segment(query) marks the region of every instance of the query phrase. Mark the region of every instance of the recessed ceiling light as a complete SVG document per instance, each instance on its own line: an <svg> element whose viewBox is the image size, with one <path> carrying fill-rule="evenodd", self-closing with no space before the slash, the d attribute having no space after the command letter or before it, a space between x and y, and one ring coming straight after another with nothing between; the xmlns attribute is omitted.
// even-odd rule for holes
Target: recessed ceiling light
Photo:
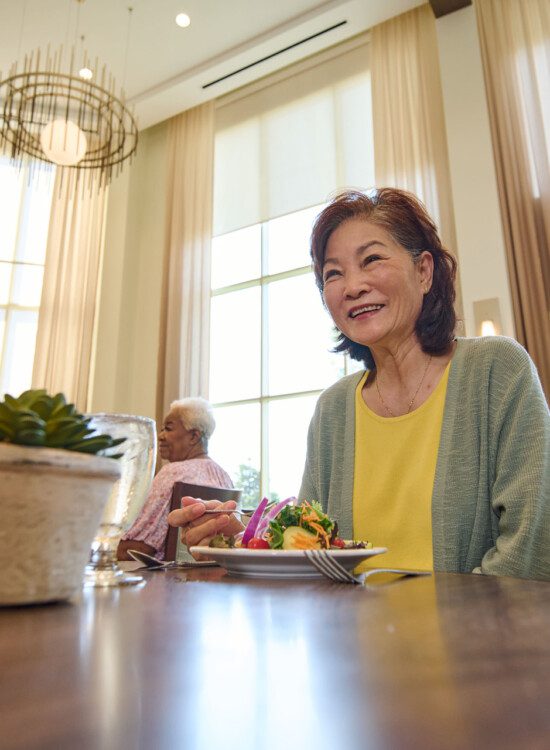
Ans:
<svg viewBox="0 0 550 750"><path fill-rule="evenodd" d="M179 13L176 17L175 20L177 25L183 28L189 26L191 22L190 18L187 14L183 13Z"/></svg>
<svg viewBox="0 0 550 750"><path fill-rule="evenodd" d="M84 67L80 69L78 74L82 79L89 80L93 77L93 74L92 70L86 67Z"/></svg>

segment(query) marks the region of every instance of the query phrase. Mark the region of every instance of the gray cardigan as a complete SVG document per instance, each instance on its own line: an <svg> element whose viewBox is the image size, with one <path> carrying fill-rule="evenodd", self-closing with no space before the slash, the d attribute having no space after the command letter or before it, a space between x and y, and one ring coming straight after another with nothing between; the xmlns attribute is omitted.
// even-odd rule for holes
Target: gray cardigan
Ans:
<svg viewBox="0 0 550 750"><path fill-rule="evenodd" d="M450 369L432 499L432 516L434 567L435 571L474 572L550 580L550 414L535 367L525 350L514 340L502 337L471 339L458 339ZM309 430L306 464L299 497L318 500L329 515L337 520L343 537L352 538L352 507L355 447L355 391L363 372L342 379L321 394Z"/></svg>

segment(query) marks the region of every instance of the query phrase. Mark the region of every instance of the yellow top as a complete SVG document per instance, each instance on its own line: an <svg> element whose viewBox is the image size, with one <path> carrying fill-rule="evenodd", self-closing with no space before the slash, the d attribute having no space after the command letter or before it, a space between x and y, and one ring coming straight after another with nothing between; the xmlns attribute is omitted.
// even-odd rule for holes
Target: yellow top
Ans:
<svg viewBox="0 0 550 750"><path fill-rule="evenodd" d="M448 365L443 376L431 395L419 408L408 414L392 418L380 417L368 408L361 394L368 372L361 380L356 389L355 462L353 500L353 526L355 539L371 541L374 546L388 547L388 552L381 557L374 557L362 565L361 569L386 566L410 569L433 570L431 501L449 370Z"/></svg>

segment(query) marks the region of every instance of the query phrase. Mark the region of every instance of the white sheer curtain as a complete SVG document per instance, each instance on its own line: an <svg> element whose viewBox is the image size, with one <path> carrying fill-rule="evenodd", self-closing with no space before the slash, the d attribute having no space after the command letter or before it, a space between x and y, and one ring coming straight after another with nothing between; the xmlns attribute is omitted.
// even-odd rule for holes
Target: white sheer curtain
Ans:
<svg viewBox="0 0 550 750"><path fill-rule="evenodd" d="M439 227L442 240L451 252L456 252L456 243L449 167L434 15L429 5L423 5L375 27L371 31L371 60L376 186L394 186L411 191L423 201Z"/></svg>
<svg viewBox="0 0 550 750"><path fill-rule="evenodd" d="M157 418L160 424L172 400L188 396L208 396L209 358L210 276L210 250L212 231L212 207L214 104L209 102L185 112L170 121L169 126L167 211L166 216L166 243L164 263L157 388Z"/></svg>
<svg viewBox="0 0 550 750"><path fill-rule="evenodd" d="M99 275L103 246L107 189L101 187L95 178L77 181L58 170L55 181L47 246L44 278L38 324L32 384L36 388L43 387L54 393L60 391L82 411L88 410L89 390L95 325L96 319Z"/></svg>

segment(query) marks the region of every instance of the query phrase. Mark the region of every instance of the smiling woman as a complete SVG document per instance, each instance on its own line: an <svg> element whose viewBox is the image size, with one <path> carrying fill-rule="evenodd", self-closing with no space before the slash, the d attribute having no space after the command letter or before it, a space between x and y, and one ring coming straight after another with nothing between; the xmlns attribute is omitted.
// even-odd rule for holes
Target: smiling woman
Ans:
<svg viewBox="0 0 550 750"><path fill-rule="evenodd" d="M227 488L233 487L230 477L219 465L208 456L208 442L215 428L215 423L210 404L202 398L187 398L172 403L168 414L165 418L158 439L160 457L170 462L162 467L155 477L143 509L140 515L121 541L118 550L118 559L129 560L128 549L134 549L163 558L168 524L167 518L173 485L177 482Z"/></svg>
<svg viewBox="0 0 550 750"><path fill-rule="evenodd" d="M312 232L311 251L317 284L340 335L338 349L365 363L365 371L340 380L321 395L309 430L307 459L299 498L319 501L330 516L338 519L341 533L388 547L387 563L396 567L499 574L550 579L550 416L535 368L527 353L513 340L495 336L471 340L455 338L454 287L456 261L442 246L437 230L422 204L411 193L387 187L368 194L350 191L336 197L318 216Z"/></svg>

